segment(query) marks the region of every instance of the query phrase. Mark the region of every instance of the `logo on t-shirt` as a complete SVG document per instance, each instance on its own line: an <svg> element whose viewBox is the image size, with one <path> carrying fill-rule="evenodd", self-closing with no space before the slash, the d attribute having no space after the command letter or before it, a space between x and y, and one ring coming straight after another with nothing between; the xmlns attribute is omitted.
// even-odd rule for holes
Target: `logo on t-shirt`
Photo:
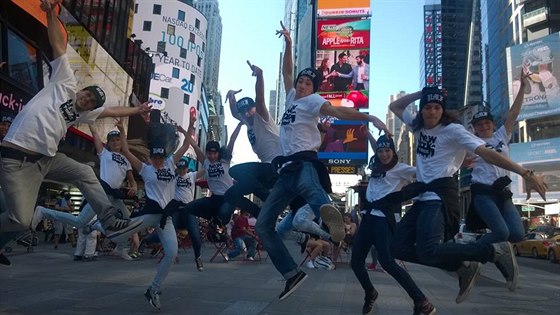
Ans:
<svg viewBox="0 0 560 315"><path fill-rule="evenodd" d="M495 150L496 152L500 153L502 152L505 145L506 144L501 141L499 141L499 142L495 147L492 145L488 143L485 144L485 147L489 149Z"/></svg>
<svg viewBox="0 0 560 315"><path fill-rule="evenodd" d="M208 173L208 177L220 177L225 174L225 173L224 169L221 163L216 163L218 164L210 164L207 171Z"/></svg>
<svg viewBox="0 0 560 315"><path fill-rule="evenodd" d="M425 158L432 157L435 153L435 141L437 140L437 136L434 136L424 135L421 131L417 147L416 153L420 155Z"/></svg>
<svg viewBox="0 0 560 315"><path fill-rule="evenodd" d="M121 155L117 153L112 153L112 161L113 161L122 166L126 166L127 164L127 163L124 157Z"/></svg>
<svg viewBox="0 0 560 315"><path fill-rule="evenodd" d="M168 182L174 179L174 175L169 168L164 168L162 169L157 169L155 173L156 173L156 176L159 181L163 181Z"/></svg>
<svg viewBox="0 0 560 315"><path fill-rule="evenodd" d="M59 109L66 123L70 123L76 121L79 115L74 111L74 107L73 102L72 100L69 100L61 105L60 105Z"/></svg>
<svg viewBox="0 0 560 315"><path fill-rule="evenodd" d="M192 183L189 177L185 178L178 176L177 179L177 187L185 187L190 188L192 185Z"/></svg>
<svg viewBox="0 0 560 315"><path fill-rule="evenodd" d="M292 104L291 107L286 110L282 118L282 120L281 124L283 125L287 125L294 122L296 117L296 109L298 105L296 104Z"/></svg>
<svg viewBox="0 0 560 315"><path fill-rule="evenodd" d="M247 131L247 135L250 143L253 147L254 146L256 142L256 136L253 129L248 129Z"/></svg>

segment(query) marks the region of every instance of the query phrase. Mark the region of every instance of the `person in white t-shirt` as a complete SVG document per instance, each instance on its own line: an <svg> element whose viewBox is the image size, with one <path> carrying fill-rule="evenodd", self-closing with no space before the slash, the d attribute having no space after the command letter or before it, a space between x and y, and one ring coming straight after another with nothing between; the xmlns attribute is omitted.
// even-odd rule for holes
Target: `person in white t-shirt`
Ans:
<svg viewBox="0 0 560 315"><path fill-rule="evenodd" d="M427 87L420 91L407 95L389 104L391 111L412 128L417 141L416 150L416 177L418 182L425 185L412 207L398 224L397 231L393 242L392 253L395 258L457 272L459 277L459 292L456 298L457 303L463 302L474 285L480 272L481 262L498 261L507 269L509 274L517 276L517 267L510 242L460 244L446 241L451 240L458 230L459 220L459 204L457 184L453 177L463 162L467 151L475 153L488 162L519 174L525 179L529 189L536 189L543 198L547 187L541 179L535 176L529 171L493 150L487 148L483 141L469 132L461 124L453 123L454 119L445 109L445 93L435 87ZM420 98L420 110L415 118L405 110L407 106Z"/></svg>
<svg viewBox="0 0 560 315"><path fill-rule="evenodd" d="M478 216L490 231L477 240L481 243L494 243L508 241L512 243L520 242L523 238L525 233L519 213L511 198L512 194L509 188L510 179L508 171L487 162L476 155L473 161L471 192L471 210ZM497 152L505 157L509 157L509 143L511 139L513 128L520 112L524 97L524 88L527 81L522 79L520 89L509 111L504 125L495 131L495 124L491 113L483 110L475 114L471 122L476 135L486 143L486 147ZM496 261L496 266L501 271L507 282L510 290L514 291L517 285L513 276ZM526 76L522 69L521 77Z"/></svg>
<svg viewBox="0 0 560 315"><path fill-rule="evenodd" d="M316 93L322 80L321 74L311 67L301 71L294 82L292 53L292 42L288 31L281 23L282 29L276 33L285 39L285 50L283 62L283 74L286 93L286 110L282 117L279 136L282 156L276 158L272 163L279 173L279 177L261 210L256 226L256 230L275 267L287 281L284 290L279 297L280 301L286 298L308 277L298 267L275 229L277 218L290 202L298 196L302 197L311 207L316 217L320 218L328 226L332 240L340 243L344 238L344 230L341 213L331 204L327 192L331 191L329 176L325 166L317 159L317 151L321 144L321 136L317 124L321 116L330 116L346 120L370 121L378 128L390 133L383 122L376 117L359 112L352 108L336 107Z"/></svg>
<svg viewBox="0 0 560 315"><path fill-rule="evenodd" d="M395 228L395 215L400 209L400 203L383 204L381 200L389 194L398 191L405 185L413 181L416 171L414 167L399 162L393 140L384 135L378 138L376 142L370 132L369 137L371 139L370 143L375 154L370 160L368 167L371 172L365 196L366 200L362 214L362 219L353 241L351 264L352 269L365 292L364 303L362 313L367 315L371 310L379 294L372 284L365 267L365 261L373 244L378 252L378 259L383 269L393 277L403 288L414 301L414 314L435 314L435 308L421 291L407 272L396 263L390 252L390 244Z"/></svg>
<svg viewBox="0 0 560 315"><path fill-rule="evenodd" d="M161 292L161 286L167 275L171 266L177 255L178 245L176 233L168 208L175 195L176 178L175 171L175 165L186 152L189 147L189 140L194 127L192 119L188 132L179 126L177 130L185 136L183 144L174 154L168 156L164 143L154 144L149 148L151 164L145 164L130 152L127 141L122 141L122 153L130 162L134 170L138 171L144 181L146 197L146 204L140 212L139 217L143 223L136 229L112 238L116 242L128 239L131 235L143 229L151 227L156 229L165 254L158 265L156 274L150 286L144 294L150 305L159 310L161 306L160 298ZM117 124L123 139L126 139L125 130L120 120Z"/></svg>
<svg viewBox="0 0 560 315"><path fill-rule="evenodd" d="M8 210L0 215L0 249L18 232L30 228L37 195L43 179L55 180L71 184L79 188L94 209L105 230L109 234L133 228L142 223L121 218L125 209L117 209L112 206L91 168L72 159L61 153L57 152L59 143L65 135L67 128L77 123L88 123L100 118L128 116L150 112L150 107L147 102L138 107L104 107L105 94L99 86L90 86L77 91L76 81L66 53L67 42L64 28L57 15L59 0L42 0L40 6L46 13L49 42L53 50L54 59L51 63L52 71L49 82L24 107L14 120L0 147L1 162L0 173L0 183L6 195L11 197L7 199Z"/></svg>

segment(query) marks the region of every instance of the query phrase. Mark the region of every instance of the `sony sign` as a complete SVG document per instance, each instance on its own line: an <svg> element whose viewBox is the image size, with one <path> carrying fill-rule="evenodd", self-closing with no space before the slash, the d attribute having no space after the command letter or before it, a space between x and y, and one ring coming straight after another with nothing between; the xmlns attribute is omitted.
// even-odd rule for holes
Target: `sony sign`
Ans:
<svg viewBox="0 0 560 315"><path fill-rule="evenodd" d="M335 165L348 165L350 164L352 160L350 159L328 159L328 164Z"/></svg>

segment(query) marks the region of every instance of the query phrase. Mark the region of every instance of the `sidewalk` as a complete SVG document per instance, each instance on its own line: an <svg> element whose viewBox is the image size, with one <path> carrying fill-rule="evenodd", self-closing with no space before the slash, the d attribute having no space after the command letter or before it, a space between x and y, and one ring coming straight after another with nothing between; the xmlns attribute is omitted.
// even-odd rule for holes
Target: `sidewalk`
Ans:
<svg viewBox="0 0 560 315"><path fill-rule="evenodd" d="M162 289L162 309L159 313L151 307L143 295L154 274L158 259L144 258L138 261L125 261L116 257L100 256L96 262L72 262L72 249L66 243L57 251L53 250L51 244L41 244L31 253L26 253L25 248L17 247L8 256L15 265L11 268L0 268L0 314L204 314L237 315L268 314L272 315L291 314L360 314L363 301L363 293L348 264L339 263L336 271L305 270L310 276L295 293L284 301L278 301L278 296L283 289L284 282L269 260L263 263L235 261L226 263L218 259L213 263L208 262L215 250L209 243L203 246L204 272L197 272L192 252L180 250L179 263L173 266ZM454 301L458 288L458 282L453 276L440 270L407 263L406 268L438 310L438 314L460 315L485 314L560 314L560 275L536 270L521 269L519 289L513 293L508 291L497 269L491 264L484 265L482 276L466 301L458 306ZM390 276L384 273L370 272L370 277L380 294L372 314L412 314L412 301ZM299 253L299 247L293 246L291 250L298 264L303 258Z"/></svg>

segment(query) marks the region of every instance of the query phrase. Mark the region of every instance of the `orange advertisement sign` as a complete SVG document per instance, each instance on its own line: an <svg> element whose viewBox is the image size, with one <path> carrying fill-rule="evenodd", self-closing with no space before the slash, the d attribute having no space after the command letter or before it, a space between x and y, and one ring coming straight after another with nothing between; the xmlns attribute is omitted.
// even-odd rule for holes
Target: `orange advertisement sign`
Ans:
<svg viewBox="0 0 560 315"><path fill-rule="evenodd" d="M41 1L39 0L11 0L12 2L28 13L34 17L44 25L47 26L46 14L40 9L40 5Z"/></svg>
<svg viewBox="0 0 560 315"><path fill-rule="evenodd" d="M371 5L370 0L355 0L351 1L331 0L318 0L317 11L318 16L322 17L343 16L365 16L370 15L370 7Z"/></svg>

